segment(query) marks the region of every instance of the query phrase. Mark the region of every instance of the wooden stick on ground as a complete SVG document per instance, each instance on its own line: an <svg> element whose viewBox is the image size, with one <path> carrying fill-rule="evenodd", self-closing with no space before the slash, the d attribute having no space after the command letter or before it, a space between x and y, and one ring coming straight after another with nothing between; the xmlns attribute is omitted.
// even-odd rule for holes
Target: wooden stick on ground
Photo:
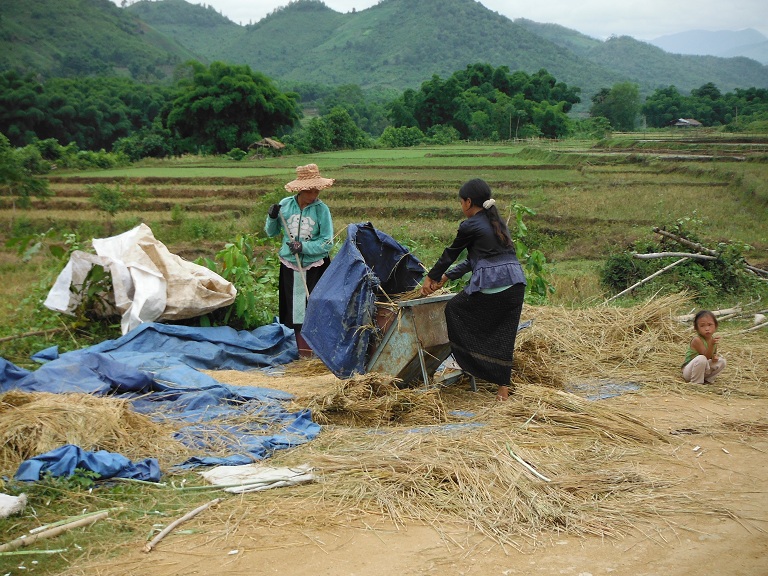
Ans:
<svg viewBox="0 0 768 576"><path fill-rule="evenodd" d="M714 310L711 311L714 316L719 320L723 320L726 316L739 315L742 311L742 307L735 307L733 308ZM675 320L679 322L691 322L695 317L696 313L688 314L674 317Z"/></svg>
<svg viewBox="0 0 768 576"><path fill-rule="evenodd" d="M0 546L0 552L8 551L27 546L39 540L57 536L72 529L88 525L108 516L110 510L105 510L97 514L82 518L73 522L55 527L36 534L23 536Z"/></svg>
<svg viewBox="0 0 768 576"><path fill-rule="evenodd" d="M42 335L52 334L67 330L67 327L56 328L50 329L33 331L14 335L4 337L0 338L0 342L4 342L27 337Z"/></svg>
<svg viewBox="0 0 768 576"><path fill-rule="evenodd" d="M169 533L174 530L177 526L190 519L208 508L217 504L223 499L217 498L193 510L170 524L164 529L150 542L145 545L143 551L147 553L151 552L154 547Z"/></svg>
<svg viewBox="0 0 768 576"><path fill-rule="evenodd" d="M758 330L759 329L768 326L768 322L763 322L747 329L745 329L739 332L740 333L746 333Z"/></svg>

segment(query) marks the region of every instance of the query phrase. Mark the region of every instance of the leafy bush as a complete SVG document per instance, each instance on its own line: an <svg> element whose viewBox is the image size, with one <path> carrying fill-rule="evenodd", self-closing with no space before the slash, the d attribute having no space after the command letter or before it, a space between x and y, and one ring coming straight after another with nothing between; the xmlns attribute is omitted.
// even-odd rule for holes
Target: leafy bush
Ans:
<svg viewBox="0 0 768 576"><path fill-rule="evenodd" d="M425 142L434 145L445 145L459 140L461 135L458 130L451 126L447 125L437 125L429 128L427 131Z"/></svg>
<svg viewBox="0 0 768 576"><path fill-rule="evenodd" d="M241 161L248 153L239 148L235 147L230 150L226 155L229 158L236 161Z"/></svg>
<svg viewBox="0 0 768 576"><path fill-rule="evenodd" d="M143 128L126 137L117 140L113 146L113 152L124 155L134 162L146 157L163 158L173 155L173 140L170 131L155 123L151 129Z"/></svg>
<svg viewBox="0 0 768 576"><path fill-rule="evenodd" d="M383 146L388 148L409 147L416 146L422 143L424 139L424 134L418 127L397 127L389 126L384 131L379 139L379 143Z"/></svg>
<svg viewBox="0 0 768 576"><path fill-rule="evenodd" d="M525 270L527 283L526 300L533 303L543 303L555 290L548 278L547 263L545 255L539 250L535 249L531 250L524 240L529 232L524 220L525 215L535 215L535 211L517 203L513 204L516 226L510 229L511 236L514 242L517 255Z"/></svg>
<svg viewBox="0 0 768 576"><path fill-rule="evenodd" d="M238 235L234 241L226 244L225 248L216 254L215 259L199 259L195 262L212 270L234 285L237 290L237 295L232 305L215 311L206 316L201 322L205 325L227 325L237 329L251 329L271 323L274 318L274 312L278 307L278 274L277 257L271 249L259 251L257 255L255 247L268 245L268 240L260 240L254 235Z"/></svg>

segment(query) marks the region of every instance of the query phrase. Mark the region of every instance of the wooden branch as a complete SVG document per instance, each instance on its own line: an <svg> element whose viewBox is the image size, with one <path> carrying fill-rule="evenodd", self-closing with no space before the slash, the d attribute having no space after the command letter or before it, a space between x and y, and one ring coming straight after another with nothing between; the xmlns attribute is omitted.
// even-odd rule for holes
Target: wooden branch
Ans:
<svg viewBox="0 0 768 576"><path fill-rule="evenodd" d="M741 306L732 308L717 310L712 311L712 313L718 320L722 319L727 316L731 316L741 314L742 310ZM683 315L675 317L675 321L676 320L680 322L688 322L692 321L695 317L695 313L691 314Z"/></svg>
<svg viewBox="0 0 768 576"><path fill-rule="evenodd" d="M668 237L685 246L692 248L697 251L711 256L718 256L718 252L714 250L709 249L698 243L693 242L654 226L653 231L660 235ZM757 274L761 275L768 276L768 270L759 269L746 263L744 263L745 268Z"/></svg>
<svg viewBox="0 0 768 576"><path fill-rule="evenodd" d="M629 292L635 288L647 282L666 271L679 264L689 259L684 257L661 269L649 276L641 280L628 288L608 299L602 304L606 304L611 301Z"/></svg>
<svg viewBox="0 0 768 576"><path fill-rule="evenodd" d="M768 326L768 321L767 321L744 330L743 330L738 333L746 333L758 330L759 329Z"/></svg>
<svg viewBox="0 0 768 576"><path fill-rule="evenodd" d="M0 546L0 552L10 551L22 547L28 546L39 540L57 536L69 530L83 526L89 525L109 515L109 510L105 510L97 514L93 515L35 534L23 536Z"/></svg>
<svg viewBox="0 0 768 576"><path fill-rule="evenodd" d="M61 327L57 328L28 332L4 337L0 338L0 342L4 342L27 337L49 334L60 332L67 330L67 327Z"/></svg>
<svg viewBox="0 0 768 576"><path fill-rule="evenodd" d="M698 243L693 242L654 226L653 231L660 235L668 237L685 246L687 246L701 253L713 256L719 255L716 251L709 249Z"/></svg>
<svg viewBox="0 0 768 576"><path fill-rule="evenodd" d="M193 510L170 524L164 529L150 542L145 545L143 549L144 553L149 553L162 539L179 525L195 516L208 508L217 504L223 499L217 498Z"/></svg>
<svg viewBox="0 0 768 576"><path fill-rule="evenodd" d="M658 253L649 253L643 254L637 253L633 253L632 256L637 259L654 259L667 257L690 258L705 260L716 260L718 259L714 256L693 253L671 252L662 252Z"/></svg>
<svg viewBox="0 0 768 576"><path fill-rule="evenodd" d="M30 529L28 533L34 534L46 531L56 527L74 522L86 518L98 515L107 512L121 511L123 507L115 507L96 511L95 511L71 517L45 525Z"/></svg>

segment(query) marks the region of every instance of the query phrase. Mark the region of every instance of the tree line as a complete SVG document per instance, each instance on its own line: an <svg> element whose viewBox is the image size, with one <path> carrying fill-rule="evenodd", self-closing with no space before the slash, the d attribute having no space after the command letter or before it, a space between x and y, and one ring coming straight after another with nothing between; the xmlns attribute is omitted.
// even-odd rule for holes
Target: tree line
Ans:
<svg viewBox="0 0 768 576"><path fill-rule="evenodd" d="M645 123L645 127L660 128L671 126L680 118L696 120L704 126L714 127L723 126L732 131L751 130L765 132L768 127L768 89L752 88L740 89L724 94L712 83L707 83L685 96L674 86L658 88L641 103L638 86L629 82L621 82L610 88L603 88L593 96L590 111L591 117L605 117L614 130L629 131L636 129L641 115Z"/></svg>
<svg viewBox="0 0 768 576"><path fill-rule="evenodd" d="M117 159L82 154L78 160L105 163L188 153L231 154L239 160L251 144L264 137L278 137L292 150L300 153L379 146L395 147L469 139L493 141L533 137L560 138L575 135L602 138L612 130L634 130L642 113L648 127L665 127L680 117L696 119L708 126L728 126L734 129L761 122L768 123L768 90L753 88L723 94L710 82L684 96L674 86L660 88L641 102L637 84L626 82L602 89L591 99L590 118L579 119L568 117L573 105L580 102L580 88L568 86L543 69L533 74L480 63L472 64L444 79L435 74L418 89L368 96L355 85L332 87L309 84L281 87L270 78L248 66L213 62L209 66L193 61L179 67L172 85L144 84L122 77L53 78L42 83L35 75L9 71L0 74L0 132L6 136L11 147L34 146L43 160L67 160L72 167L78 151L91 151L117 155ZM27 153L24 163L31 167L36 163L35 153Z"/></svg>

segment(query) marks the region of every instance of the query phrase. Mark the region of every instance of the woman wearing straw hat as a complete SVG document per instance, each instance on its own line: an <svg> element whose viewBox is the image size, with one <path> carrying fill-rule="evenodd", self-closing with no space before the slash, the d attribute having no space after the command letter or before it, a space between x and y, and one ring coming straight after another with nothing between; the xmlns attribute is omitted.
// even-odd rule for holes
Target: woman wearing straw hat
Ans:
<svg viewBox="0 0 768 576"><path fill-rule="evenodd" d="M282 324L295 330L297 344L302 357L311 356L312 352L300 334L303 323L307 300L312 290L330 263L329 255L333 240L333 227L330 209L318 197L320 191L333 185L336 180L322 177L316 164L296 167L297 178L286 184L285 189L296 194L287 197L269 208L265 229L268 236L273 237L282 233L284 241L279 252L280 267L279 282L279 317Z"/></svg>
<svg viewBox="0 0 768 576"><path fill-rule="evenodd" d="M472 179L463 184L459 192L462 211L467 219L461 222L454 242L444 250L441 257L425 277L421 291L425 295L431 294L450 279L455 280L471 271L471 279L462 292L453 297L446 306L445 313L448 337L454 359L465 372L498 386L496 398L500 402L508 399L515 339L523 305L526 280L507 226L500 216L488 184L482 179ZM450 268L463 250L467 250L467 259Z"/></svg>

